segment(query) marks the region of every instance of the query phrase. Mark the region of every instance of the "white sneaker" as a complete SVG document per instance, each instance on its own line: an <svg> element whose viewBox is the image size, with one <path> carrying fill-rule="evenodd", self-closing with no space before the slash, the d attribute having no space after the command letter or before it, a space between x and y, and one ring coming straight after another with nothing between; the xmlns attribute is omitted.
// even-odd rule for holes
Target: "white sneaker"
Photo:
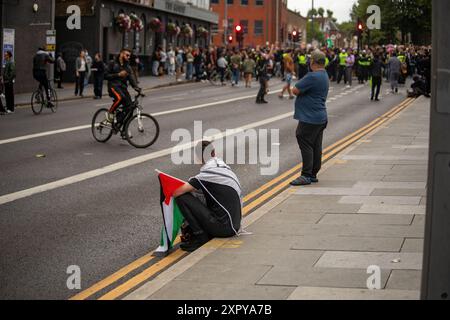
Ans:
<svg viewBox="0 0 450 320"><path fill-rule="evenodd" d="M109 112L106 112L105 117L106 115L106 119L109 123L113 123L114 119L114 114Z"/></svg>

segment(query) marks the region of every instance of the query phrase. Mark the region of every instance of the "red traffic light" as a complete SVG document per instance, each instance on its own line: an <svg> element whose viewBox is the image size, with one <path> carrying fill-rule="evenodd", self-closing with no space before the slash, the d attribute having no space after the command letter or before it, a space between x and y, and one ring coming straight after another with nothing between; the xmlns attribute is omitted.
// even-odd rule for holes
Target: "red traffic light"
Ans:
<svg viewBox="0 0 450 320"><path fill-rule="evenodd" d="M360 22L358 25L358 30L362 31L363 30L363 26Z"/></svg>
<svg viewBox="0 0 450 320"><path fill-rule="evenodd" d="M242 31L242 27L239 25L238 24L235 28L236 32L241 32Z"/></svg>
<svg viewBox="0 0 450 320"><path fill-rule="evenodd" d="M231 43L233 40L233 36L230 35L228 38L228 42Z"/></svg>
<svg viewBox="0 0 450 320"><path fill-rule="evenodd" d="M292 33L293 36L295 37L297 35L297 31L295 29Z"/></svg>

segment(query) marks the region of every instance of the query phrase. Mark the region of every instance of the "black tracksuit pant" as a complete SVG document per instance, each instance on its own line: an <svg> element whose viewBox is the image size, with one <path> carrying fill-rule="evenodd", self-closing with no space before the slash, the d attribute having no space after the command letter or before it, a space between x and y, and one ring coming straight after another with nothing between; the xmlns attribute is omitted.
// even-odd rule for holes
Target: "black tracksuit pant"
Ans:
<svg viewBox="0 0 450 320"><path fill-rule="evenodd" d="M321 168L322 158L322 147L323 133L326 127L327 127L327 123L323 124L310 124L298 121L299 123L296 132L296 136L299 147L302 155L303 163L302 176L309 177L316 177Z"/></svg>
<svg viewBox="0 0 450 320"><path fill-rule="evenodd" d="M259 78L260 88L257 95L256 100L256 102L260 102L263 101L267 91L267 85L269 78L268 76L260 76Z"/></svg>
<svg viewBox="0 0 450 320"><path fill-rule="evenodd" d="M372 80L371 96L372 100L375 96L375 99L378 99L380 91L382 80L381 76L374 76L373 75ZM376 93L375 91L376 89Z"/></svg>
<svg viewBox="0 0 450 320"><path fill-rule="evenodd" d="M4 84L5 92L6 108L11 111L14 111L15 107L14 96L14 83L10 82L8 82Z"/></svg>
<svg viewBox="0 0 450 320"><path fill-rule="evenodd" d="M175 200L183 216L188 223L193 232L194 236L203 236L207 235L209 238L218 237L230 237L236 235L232 228L228 216L225 216L221 218L217 218L214 213L197 198L190 193L186 193L176 198Z"/></svg>

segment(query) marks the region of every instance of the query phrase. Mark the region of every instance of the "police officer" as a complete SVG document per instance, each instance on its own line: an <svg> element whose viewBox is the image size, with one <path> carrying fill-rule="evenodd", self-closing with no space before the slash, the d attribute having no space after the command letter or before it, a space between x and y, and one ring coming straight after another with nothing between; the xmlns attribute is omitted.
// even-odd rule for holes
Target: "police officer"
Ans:
<svg viewBox="0 0 450 320"><path fill-rule="evenodd" d="M339 55L339 66L338 71L337 84L341 83L342 77L344 77L344 83L347 83L346 66L346 61L348 57L348 55L345 49L343 49Z"/></svg>
<svg viewBox="0 0 450 320"><path fill-rule="evenodd" d="M298 56L298 62L299 66L298 75L298 80L302 79L308 72L308 61L306 53L303 49L300 54Z"/></svg>

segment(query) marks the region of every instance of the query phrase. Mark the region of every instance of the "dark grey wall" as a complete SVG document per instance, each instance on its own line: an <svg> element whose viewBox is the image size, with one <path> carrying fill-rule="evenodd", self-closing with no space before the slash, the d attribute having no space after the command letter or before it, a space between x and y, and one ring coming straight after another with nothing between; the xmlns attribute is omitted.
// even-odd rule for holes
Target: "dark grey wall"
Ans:
<svg viewBox="0 0 450 320"><path fill-rule="evenodd" d="M81 19L81 30L69 30L66 25L67 17L57 17L55 22L57 33L57 52L61 52L66 63L67 69L64 75L64 81L75 81L75 61L82 49L86 49L91 57L94 58L94 54L99 50L98 32L99 30L97 16L83 16Z"/></svg>
<svg viewBox="0 0 450 320"><path fill-rule="evenodd" d="M3 1L3 18L1 22L1 27L15 29L15 55L14 59L16 63L17 73L15 88L16 93L33 91L38 85L32 77L32 59L39 46L44 46L46 42L46 30L51 29L51 0L39 0L29 1L17 0L15 1ZM32 12L32 7L33 3L39 4L39 9L37 13Z"/></svg>

